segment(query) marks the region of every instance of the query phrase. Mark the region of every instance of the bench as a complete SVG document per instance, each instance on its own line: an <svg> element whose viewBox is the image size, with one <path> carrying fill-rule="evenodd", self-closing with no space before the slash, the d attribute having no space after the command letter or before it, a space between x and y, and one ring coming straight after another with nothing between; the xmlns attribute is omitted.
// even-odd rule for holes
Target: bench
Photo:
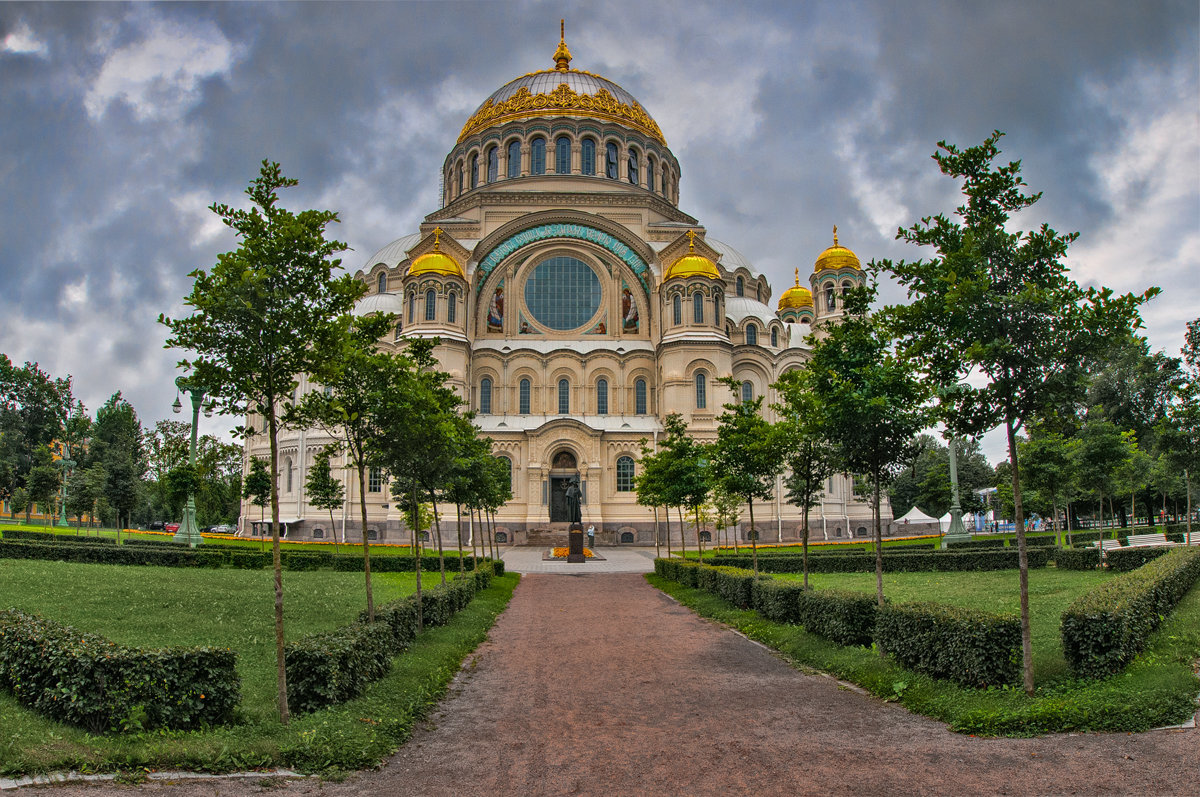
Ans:
<svg viewBox="0 0 1200 797"><path fill-rule="evenodd" d="M1128 547L1172 547L1179 544L1167 540L1164 533L1132 535L1128 536Z"/></svg>
<svg viewBox="0 0 1200 797"><path fill-rule="evenodd" d="M1102 558L1109 550L1123 549L1124 547L1119 540L1107 539L1093 542L1089 547L1095 548L1100 547Z"/></svg>

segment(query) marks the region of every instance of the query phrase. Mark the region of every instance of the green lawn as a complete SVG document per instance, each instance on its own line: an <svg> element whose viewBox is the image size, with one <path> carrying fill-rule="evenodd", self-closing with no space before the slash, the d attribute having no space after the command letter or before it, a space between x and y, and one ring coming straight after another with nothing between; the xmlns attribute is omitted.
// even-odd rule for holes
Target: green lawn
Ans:
<svg viewBox="0 0 1200 797"><path fill-rule="evenodd" d="M1064 671L1057 635L1058 614L1075 593L1105 578L1104 574L1030 571L1037 688L1032 697L1016 686L976 690L909 671L870 648L839 645L796 626L771 622L752 610L740 610L714 595L650 575L647 580L701 615L722 622L777 651L798 668L826 672L861 686L877 697L898 702L910 710L946 722L954 730L969 734L1022 736L1071 731L1109 731L1134 732L1185 721L1195 712L1200 681L1193 669L1200 656L1200 585L1195 586L1151 637L1147 649L1119 674L1100 680L1076 680ZM1016 571L991 573L935 573L885 574L885 592L893 601L912 598L1003 609L1017 606ZM819 588L837 586L874 592L873 574L815 574L811 579Z"/></svg>
<svg viewBox="0 0 1200 797"><path fill-rule="evenodd" d="M410 651L397 658L392 673L362 697L345 705L296 718L288 728L278 724L275 707L275 667L272 576L270 571L137 567L0 559L0 607L18 607L131 646L212 645L235 648L242 682L241 720L233 726L193 732L161 732L96 736L45 719L19 706L9 693L0 690L0 774L67 768L108 770L138 766L226 771L250 767L284 765L311 768L355 768L372 765L403 741L416 717L439 696L463 657L479 643L510 595L517 577L501 578L447 626L426 631ZM352 621L366 605L362 574L323 571L283 572L286 639L290 640ZM415 573L374 573L373 582L377 605L413 592ZM425 585L437 583L437 574L425 573ZM364 725L361 717L375 718L377 725Z"/></svg>
<svg viewBox="0 0 1200 797"><path fill-rule="evenodd" d="M988 572L884 573L884 594L894 602L928 601L997 613L1019 614L1018 571L992 571ZM1053 568L1039 568L1029 570L1030 619L1036 684L1047 684L1070 675L1063 653L1060 629L1061 614L1074 599L1110 577L1106 572L1061 571ZM809 574L810 585L816 589L835 588L859 591L875 595L876 589L874 573ZM779 574L776 579L800 582L804 578L799 574Z"/></svg>

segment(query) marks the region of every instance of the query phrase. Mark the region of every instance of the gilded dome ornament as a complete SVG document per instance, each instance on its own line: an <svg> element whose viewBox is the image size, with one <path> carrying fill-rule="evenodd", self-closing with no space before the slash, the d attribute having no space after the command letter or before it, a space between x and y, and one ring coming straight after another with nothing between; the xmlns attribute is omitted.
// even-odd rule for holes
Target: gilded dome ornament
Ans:
<svg viewBox="0 0 1200 797"><path fill-rule="evenodd" d="M840 245L838 241L837 226L833 226L833 245L822 252L815 262L814 273L825 270L837 270L847 268L862 270L860 262L854 252Z"/></svg>
<svg viewBox="0 0 1200 797"><path fill-rule="evenodd" d="M453 257L440 251L440 236L445 232L438 226L434 231L434 249L421 255L414 260L408 271L408 277L427 274L437 274L445 276L455 276L465 279L465 274L462 268Z"/></svg>
<svg viewBox="0 0 1200 797"><path fill-rule="evenodd" d="M689 240L689 247L688 254L678 259L664 274L664 282L677 278L687 278L695 276L700 276L716 280L720 280L720 274L715 264L707 258L695 252L695 241L696 235L693 230L688 230L686 234Z"/></svg>
<svg viewBox="0 0 1200 797"><path fill-rule="evenodd" d="M554 56L556 71L564 72L569 71L569 64L572 59L572 56L565 43L565 18L560 21L560 41Z"/></svg>
<svg viewBox="0 0 1200 797"><path fill-rule="evenodd" d="M793 309L797 309L803 307L812 307L814 303L810 291L800 285L799 273L799 269L795 268L795 285L783 293L780 298L778 305L778 310Z"/></svg>

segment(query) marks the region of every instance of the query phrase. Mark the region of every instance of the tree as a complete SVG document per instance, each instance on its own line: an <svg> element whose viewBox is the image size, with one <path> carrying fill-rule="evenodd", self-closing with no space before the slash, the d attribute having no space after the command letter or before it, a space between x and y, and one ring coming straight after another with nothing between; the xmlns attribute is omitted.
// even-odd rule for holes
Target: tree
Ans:
<svg viewBox="0 0 1200 797"><path fill-rule="evenodd" d="M1091 411L1098 409L1120 429L1133 432L1146 454L1157 449L1157 431L1185 379L1180 358L1171 357L1162 352L1150 353L1146 338L1129 334L1100 353L1099 361L1089 365L1090 377L1086 397L1086 407Z"/></svg>
<svg viewBox="0 0 1200 797"><path fill-rule="evenodd" d="M682 517L684 507L694 513L705 501L709 490L707 475L708 465L706 447L699 443L688 433L687 425L680 413L671 413L664 420L664 436L661 442L662 469L661 498L666 506L678 507L680 522L681 550L686 557L686 544ZM699 535L699 521L696 517L697 551L702 552Z"/></svg>
<svg viewBox="0 0 1200 797"><path fill-rule="evenodd" d="M1116 474L1119 467L1129 457L1134 444L1131 433L1121 431L1111 422L1096 414L1085 422L1079 431L1075 449L1076 459L1075 466L1081 490L1097 499L1099 528L1102 536L1104 519L1103 504L1105 496L1111 497L1116 491ZM1116 535L1114 522L1114 540Z"/></svg>
<svg viewBox="0 0 1200 797"><path fill-rule="evenodd" d="M711 500L714 514L714 523L725 532L728 539L728 528L737 525L741 520L740 511L741 502L738 497L729 493L719 481L714 479L712 486ZM735 554L738 550L736 533L733 538Z"/></svg>
<svg viewBox="0 0 1200 797"><path fill-rule="evenodd" d="M808 589L809 512L822 503L826 480L836 472L838 451L825 434L827 427L822 416L823 409L812 389L812 371L793 370L784 374L774 386L783 400L773 408L782 419L778 424L786 463L786 474L784 480L788 501L802 510L802 558L804 587Z"/></svg>
<svg viewBox="0 0 1200 797"><path fill-rule="evenodd" d="M197 490L199 485L199 479L196 468L185 462L168 471L163 480L163 491L172 517L179 517L189 496L194 494Z"/></svg>
<svg viewBox="0 0 1200 797"><path fill-rule="evenodd" d="M1187 542L1192 543L1192 507L1190 474L1200 470L1200 318L1187 323L1186 341L1182 354L1186 370L1185 381L1180 387L1164 421L1160 426L1160 446L1167 454L1168 460L1183 473L1186 494Z"/></svg>
<svg viewBox="0 0 1200 797"><path fill-rule="evenodd" d="M713 478L729 493L737 496L747 504L750 523L753 570L757 577L757 531L754 524L753 499L768 500L774 495L774 479L783 469L782 449L778 435L771 425L761 415L763 397L759 396L750 400L724 404L724 412L718 417L718 439L712 448ZM720 379L736 396L741 385L732 376Z"/></svg>
<svg viewBox="0 0 1200 797"><path fill-rule="evenodd" d="M21 367L16 367L6 355L0 354L0 462L5 463L0 470L0 499L11 498L14 490L23 487L29 492L27 480L39 450L60 439L72 405L71 380L53 378L36 364L27 362Z"/></svg>
<svg viewBox="0 0 1200 797"><path fill-rule="evenodd" d="M330 461L331 455L336 452L336 447L330 446L323 450L309 471L305 487L308 502L315 508L328 510L330 514L330 527L337 553L337 534L333 511L344 506L345 492L343 483L333 476Z"/></svg>
<svg viewBox="0 0 1200 797"><path fill-rule="evenodd" d="M635 476L634 482L637 504L654 508L656 521L655 536L656 556L660 554L660 541L657 525L657 511L659 507L666 508L666 453L661 451L657 452L652 449L646 439L642 439L638 471ZM670 556L671 547L669 527L669 513L667 513L667 542L668 556Z"/></svg>
<svg viewBox="0 0 1200 797"><path fill-rule="evenodd" d="M1090 355L1125 337L1138 324L1137 307L1157 292L1153 288L1141 296L1115 296L1107 289L1082 289L1068 275L1063 258L1076 233L1061 235L1046 225L1030 232L1008 230L1011 215L1036 203L1041 194L1025 194L1019 161L993 168L1001 133L997 131L980 145L962 150L940 141L934 158L943 174L961 180L966 202L956 210L961 224L938 214L899 231L896 237L916 245L932 247L937 254L929 260L880 262L908 291L909 304L890 308L890 318L900 336L903 355L916 361L938 388L950 387L974 372L986 382L981 388L956 393L947 423L954 433L976 435L1002 425L1007 435L1018 545L1024 685L1030 695L1034 687L1028 600L1028 569L1016 437L1022 425L1081 394L1083 367Z"/></svg>
<svg viewBox="0 0 1200 797"><path fill-rule="evenodd" d="M1126 457L1117 467L1114 477L1115 487L1122 495L1128 494L1132 500L1128 526L1136 528L1136 493L1146 488L1150 478L1153 461L1147 453L1140 449L1135 432L1129 431L1124 433L1129 444Z"/></svg>
<svg viewBox="0 0 1200 797"><path fill-rule="evenodd" d="M29 502L40 506L43 514L50 514L53 503L61 483L61 471L54 464L53 457L48 446L35 449L31 467L26 479L26 486ZM29 509L27 505L26 510L26 522L28 522Z"/></svg>
<svg viewBox="0 0 1200 797"><path fill-rule="evenodd" d="M111 507L117 511L118 529L132 524L131 512L138 503L147 466L142 427L134 408L118 391L97 411L92 430L91 459L102 464L105 476L103 495Z"/></svg>
<svg viewBox="0 0 1200 797"><path fill-rule="evenodd" d="M249 501L264 510L269 502L272 488L272 479L264 459L257 457L251 457L249 473L243 479L241 497Z"/></svg>
<svg viewBox="0 0 1200 797"><path fill-rule="evenodd" d="M382 468L380 442L384 434L378 411L384 395L404 389L412 364L401 355L381 350L377 340L393 326L393 316L374 314L366 317L346 317L340 321L347 327L333 364L321 379L325 389L310 392L303 397L294 414L295 423L306 425L316 423L340 441L357 475L368 621L374 622L374 605L370 562L367 501L368 473L374 468Z"/></svg>
<svg viewBox="0 0 1200 797"><path fill-rule="evenodd" d="M918 434L932 418L926 406L931 396L928 385L919 380L910 363L892 352L892 341L880 318L868 312L876 291L875 285L852 288L844 298L844 314L841 320L827 329L825 337L814 341L809 366L812 393L822 409L823 436L837 445L841 464L852 472L866 475L871 489L875 540L877 601L883 606L882 563L882 526L880 514L880 497L883 486L895 476L900 466L913 458Z"/></svg>
<svg viewBox="0 0 1200 797"><path fill-rule="evenodd" d="M219 440L211 435L202 435L198 438L196 464L198 484L196 496L198 522L202 525L235 522L240 513L240 504L243 450L241 446Z"/></svg>
<svg viewBox="0 0 1200 797"><path fill-rule="evenodd" d="M1040 425L1030 427L1028 439L1018 447L1019 458L1024 464L1024 472L1027 485L1036 491L1051 503L1054 521L1057 525L1060 507L1066 509L1069 518L1069 506L1078 494L1078 485L1075 467L1077 443L1056 431L1051 431ZM1069 522L1066 535L1070 536Z"/></svg>
<svg viewBox="0 0 1200 797"><path fill-rule="evenodd" d="M336 320L349 312L366 287L349 276L333 277L341 261L332 257L347 245L325 237L326 226L339 220L335 212L309 209L296 214L278 206L278 189L295 186L298 181L283 176L279 164L263 160L259 176L245 189L252 205L248 210L215 203L210 208L239 239L238 249L221 254L211 271L193 270L194 286L184 302L193 312L187 318L158 318L171 331L165 345L194 352L196 357L180 361L193 385L203 388L223 414L242 415L251 413L264 419L270 447L269 471L278 474L278 432L292 404L298 375L307 373L319 379L334 362L344 329ZM272 476L270 492L274 578L278 708L281 722L288 724L283 621L283 598L279 536L279 504L277 480Z"/></svg>

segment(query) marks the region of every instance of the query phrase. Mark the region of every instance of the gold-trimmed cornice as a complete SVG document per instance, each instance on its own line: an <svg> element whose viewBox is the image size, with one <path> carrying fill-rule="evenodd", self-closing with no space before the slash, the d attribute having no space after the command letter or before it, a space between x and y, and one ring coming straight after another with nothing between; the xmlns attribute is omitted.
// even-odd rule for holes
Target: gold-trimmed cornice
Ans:
<svg viewBox="0 0 1200 797"><path fill-rule="evenodd" d="M486 206L513 206L530 205L558 208L584 206L605 206L647 208L669 220L691 225L699 224L697 219L681 211L663 197L633 186L625 186L633 190L627 193L617 193L518 191L489 191L473 190L440 209L425 216L425 223L455 224L454 219L467 211ZM606 181L612 185L616 181Z"/></svg>
<svg viewBox="0 0 1200 797"><path fill-rule="evenodd" d="M578 93L563 81L550 93L533 94L523 85L510 97L496 105L490 98L476 111L463 127L458 143L486 128L516 120L549 115L581 115L621 123L638 130L664 146L666 141L658 125L636 101L631 105L620 102L607 89L601 88L595 95ZM578 73L608 80L579 70L560 71L556 74ZM555 74L557 70L543 70L529 75Z"/></svg>

